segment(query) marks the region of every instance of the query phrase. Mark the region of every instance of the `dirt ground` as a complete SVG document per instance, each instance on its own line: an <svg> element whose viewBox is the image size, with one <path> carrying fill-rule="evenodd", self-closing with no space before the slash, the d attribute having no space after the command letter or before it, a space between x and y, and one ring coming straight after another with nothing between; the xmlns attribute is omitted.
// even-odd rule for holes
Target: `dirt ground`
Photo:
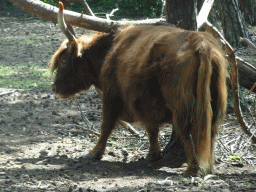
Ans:
<svg viewBox="0 0 256 192"><path fill-rule="evenodd" d="M64 100L59 99L51 92L50 85L52 81L51 76L42 74L48 73L48 62L53 54L58 48L64 38L58 27L51 23L18 10L10 12L4 11L0 13L0 154L0 192L31 191L76 191L83 192L88 191L131 192L138 191L142 192L165 191L256 191L256 146L251 144L247 137L242 132L233 114L227 114L226 120L220 128L220 136L215 149L216 175L209 175L204 178L190 177L184 177L182 173L186 169L186 164L174 169L170 163L159 167L149 163L145 160L148 148L148 142L144 131L140 125L134 125L141 135L139 139L122 127L118 127L109 140L104 157L101 161L87 160L83 159L83 155L93 148L98 137L94 132L99 132L101 116L102 105L97 94L93 88L77 96L76 99ZM162 147L166 145L171 134L171 126L165 125L160 134ZM255 52L246 49L242 49L238 52L245 56L248 62L255 61ZM84 114L92 124L93 128L84 122L78 109L78 102ZM92 31L77 29L77 33L92 35ZM91 132L77 128L81 127L91 130ZM251 96L251 103L255 98Z"/></svg>

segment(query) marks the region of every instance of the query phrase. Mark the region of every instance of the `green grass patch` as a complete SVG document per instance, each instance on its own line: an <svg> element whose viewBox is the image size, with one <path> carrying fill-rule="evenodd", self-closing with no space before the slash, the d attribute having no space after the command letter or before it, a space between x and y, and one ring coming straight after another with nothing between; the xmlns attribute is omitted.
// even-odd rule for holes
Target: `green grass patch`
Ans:
<svg viewBox="0 0 256 192"><path fill-rule="evenodd" d="M26 41L26 39L21 41L17 41L15 42L21 45L26 45L31 44L35 42L36 41L28 39Z"/></svg>
<svg viewBox="0 0 256 192"><path fill-rule="evenodd" d="M242 160L241 157L238 155L234 155L232 156L228 156L230 157L226 159L229 160L231 160L233 162L240 162L241 164Z"/></svg>
<svg viewBox="0 0 256 192"><path fill-rule="evenodd" d="M1 67L0 70L0 76L8 76L9 75L18 73L18 71L14 70L9 67Z"/></svg>
<svg viewBox="0 0 256 192"><path fill-rule="evenodd" d="M0 86L5 88L9 88L28 89L37 87L40 88L44 88L46 89L50 87L51 81L50 74L50 70L48 69L39 68L37 64L28 64L30 65L23 63L25 64L20 64L12 67L6 66L0 66Z"/></svg>

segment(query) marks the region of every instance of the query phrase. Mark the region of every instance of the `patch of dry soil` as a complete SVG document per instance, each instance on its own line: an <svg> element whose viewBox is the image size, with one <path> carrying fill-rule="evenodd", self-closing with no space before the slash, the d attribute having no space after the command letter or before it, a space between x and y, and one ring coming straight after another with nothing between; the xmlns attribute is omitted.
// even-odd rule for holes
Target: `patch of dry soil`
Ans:
<svg viewBox="0 0 256 192"><path fill-rule="evenodd" d="M84 160L83 156L93 147L97 139L97 135L77 128L78 126L88 128L81 117L77 105L79 102L84 114L94 126L95 130L99 132L102 105L94 89L92 89L77 96L77 100L60 100L50 91L50 78L46 78L45 82L48 86L28 87L24 85L18 88L13 88L2 85L0 89L0 190L5 192L26 191L76 191L83 192L88 191L131 192L138 191L142 192L151 191L220 191L224 192L235 191L256 191L256 171L255 167L256 159L256 147L247 142L247 137L243 135L233 115L228 115L224 125L220 126L221 134L215 152L216 163L215 167L217 174L202 179L194 177L185 178L182 173L187 165L175 169L169 164L160 167L147 163L144 159L148 149L148 142L143 130L139 125L135 125L142 135L141 139L136 138L122 127L118 127L109 141L104 158L100 161ZM0 69L7 65L11 68L23 63L31 64L37 63L39 69L46 69L51 56L58 48L64 37L58 28L51 23L18 10L14 12L1 12L0 17ZM162 147L168 142L172 130L167 124L161 132ZM15 75L11 78L31 79L34 77ZM90 35L94 32L79 29L77 34L86 33ZM238 154L242 159L237 162L234 154ZM0 79L7 78L4 74L0 74Z"/></svg>

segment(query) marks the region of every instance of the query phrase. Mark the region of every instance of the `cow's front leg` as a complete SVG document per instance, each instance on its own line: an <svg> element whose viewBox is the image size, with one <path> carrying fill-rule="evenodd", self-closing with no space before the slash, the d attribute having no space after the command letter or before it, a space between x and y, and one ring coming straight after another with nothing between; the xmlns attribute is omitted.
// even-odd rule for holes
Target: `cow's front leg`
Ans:
<svg viewBox="0 0 256 192"><path fill-rule="evenodd" d="M147 158L150 161L156 161L160 159L161 159L161 148L158 140L159 132L159 126L158 124L156 125L152 123L153 124L148 124L146 125L146 129L149 139L149 145L150 143L149 152Z"/></svg>
<svg viewBox="0 0 256 192"><path fill-rule="evenodd" d="M109 94L104 95L103 104L103 115L101 129L100 136L97 142L95 147L89 152L89 155L93 158L99 160L101 159L104 153L106 147L107 141L112 132L119 117L122 109L123 104L121 98L114 95L111 95L111 91Z"/></svg>
<svg viewBox="0 0 256 192"><path fill-rule="evenodd" d="M100 137L99 138L97 142L95 147L89 152L89 155L93 158L99 160L101 159L104 153L106 146L107 141L115 125L115 123L111 122L108 120L103 121L101 127Z"/></svg>

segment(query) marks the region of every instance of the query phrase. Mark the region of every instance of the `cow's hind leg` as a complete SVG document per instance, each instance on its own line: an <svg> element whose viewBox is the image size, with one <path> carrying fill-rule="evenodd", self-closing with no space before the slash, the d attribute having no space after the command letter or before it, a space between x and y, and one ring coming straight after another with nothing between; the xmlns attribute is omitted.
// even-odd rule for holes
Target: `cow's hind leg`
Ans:
<svg viewBox="0 0 256 192"><path fill-rule="evenodd" d="M159 126L157 123L156 125L152 123L153 124L148 124L146 125L146 129L149 139L149 145L150 143L149 152L147 158L150 161L156 161L160 159L161 159L161 148L158 140L159 130Z"/></svg>
<svg viewBox="0 0 256 192"><path fill-rule="evenodd" d="M177 134L183 141L185 149L187 156L187 168L185 172L185 175L189 175L198 176L199 170L200 169L199 166L197 158L195 152L194 145L190 136L191 123L186 123L180 122L181 117L179 117L177 113L174 110L173 115L173 130L174 128Z"/></svg>
<svg viewBox="0 0 256 192"><path fill-rule="evenodd" d="M177 114L173 113L173 127L176 131L178 135L182 138L187 155L187 168L185 172L185 174L187 174L197 176L203 176L206 174L212 173L213 171L213 160L211 134L209 129L207 129L203 132L199 132L192 124L193 123L189 122L182 127L178 120L182 119L178 117Z"/></svg>
<svg viewBox="0 0 256 192"><path fill-rule="evenodd" d="M115 126L115 124L117 120L120 115L122 108L123 104L121 98L117 97L114 96L109 94L104 97L103 106L103 115L101 129L100 136L97 142L95 147L89 152L89 156L95 159L100 160L102 157L104 153L106 147L107 141L111 133Z"/></svg>
<svg viewBox="0 0 256 192"><path fill-rule="evenodd" d="M187 155L187 168L185 172L184 171L185 175L188 175L199 176L203 174L200 171L200 167L198 162L198 158L197 158L195 149L194 144L191 139L191 137L189 138L183 138L184 145Z"/></svg>
<svg viewBox="0 0 256 192"><path fill-rule="evenodd" d="M196 163L192 161L188 162L187 173L191 173L197 175L203 176L207 174L212 174L213 172L213 160L212 143L211 139L210 130L205 129L205 132L201 133L196 130L192 130L191 132L189 141L184 141L186 150L189 150L193 152L193 156L192 154L193 159L196 159Z"/></svg>

